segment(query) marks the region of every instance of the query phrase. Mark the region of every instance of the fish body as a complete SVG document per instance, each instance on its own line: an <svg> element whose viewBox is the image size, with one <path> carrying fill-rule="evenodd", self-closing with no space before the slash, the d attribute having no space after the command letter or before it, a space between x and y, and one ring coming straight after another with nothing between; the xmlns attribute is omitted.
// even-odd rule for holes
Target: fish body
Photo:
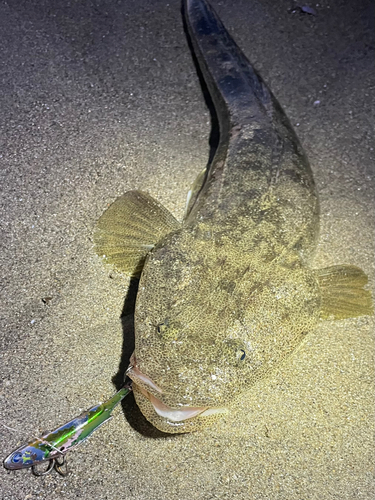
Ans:
<svg viewBox="0 0 375 500"><path fill-rule="evenodd" d="M321 270L310 269L309 262L316 246L319 226L319 203L311 169L301 146L287 118L271 92L231 37L212 8L203 0L185 0L184 5L185 20L195 55L213 101L220 127L220 139L214 158L192 188L183 222L179 223L157 202L143 192L131 191L119 198L101 217L95 237L97 252L120 270L134 275L141 273L135 312L135 349L128 372L137 402L144 416L160 430L167 432L186 432L200 429L229 411L233 402L289 355L321 318L342 318L371 313L371 296L363 287L368 280L361 270L352 266L336 266Z"/></svg>

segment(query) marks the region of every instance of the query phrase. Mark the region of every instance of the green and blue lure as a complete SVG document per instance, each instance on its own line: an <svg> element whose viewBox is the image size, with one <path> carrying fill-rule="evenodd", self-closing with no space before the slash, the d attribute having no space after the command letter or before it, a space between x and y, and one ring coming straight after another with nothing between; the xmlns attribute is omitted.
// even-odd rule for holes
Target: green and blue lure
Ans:
<svg viewBox="0 0 375 500"><path fill-rule="evenodd" d="M129 379L120 390L108 400L89 409L70 421L50 432L45 434L14 450L3 462L4 467L9 470L18 470L31 467L32 471L35 475L44 475L50 472L54 468L60 475L66 475L67 471L63 471L62 467L65 463L65 454L69 451L83 442L96 430L111 417L113 409L132 391L131 382ZM48 469L40 473L36 468L39 463L49 461Z"/></svg>

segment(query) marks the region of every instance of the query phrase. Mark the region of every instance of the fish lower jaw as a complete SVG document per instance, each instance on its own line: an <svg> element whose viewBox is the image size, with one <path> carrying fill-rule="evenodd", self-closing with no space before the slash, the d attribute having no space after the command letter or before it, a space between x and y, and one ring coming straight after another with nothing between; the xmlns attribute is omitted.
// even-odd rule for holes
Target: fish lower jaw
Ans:
<svg viewBox="0 0 375 500"><path fill-rule="evenodd" d="M148 376L141 371L138 366L135 354L133 353L130 359L130 364L126 374L133 380L133 386L135 397L137 392L141 394L148 403L147 415L151 409L151 411L157 419L179 426L189 423L188 427L193 427L191 420L205 420L201 417L210 417L212 418L219 417L223 414L228 412L228 409L224 407L206 407L208 406L194 407L182 406L176 409L169 406L162 402L156 395L162 394L163 390ZM153 423L153 416L149 415L145 417ZM160 428L157 424L156 427Z"/></svg>
<svg viewBox="0 0 375 500"><path fill-rule="evenodd" d="M138 386L138 390L149 400L158 416L173 422L182 422L189 419L197 417L205 417L221 413L227 413L228 409L224 408L200 407L182 407L178 409L171 408L153 395L143 388Z"/></svg>

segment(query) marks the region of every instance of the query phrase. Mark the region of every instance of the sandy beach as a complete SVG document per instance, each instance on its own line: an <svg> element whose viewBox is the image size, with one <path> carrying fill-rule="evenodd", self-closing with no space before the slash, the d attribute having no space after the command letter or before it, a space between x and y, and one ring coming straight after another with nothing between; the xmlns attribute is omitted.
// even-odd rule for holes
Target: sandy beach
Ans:
<svg viewBox="0 0 375 500"><path fill-rule="evenodd" d="M1 76L0 161L1 286L0 299L0 459L32 437L57 427L115 392L133 345L131 315L120 320L124 307L131 314L132 298L128 293L129 279L110 268L95 254L92 241L96 221L112 201L131 188L149 192L181 220L189 187L208 161L210 120L183 28L179 1L142 0L67 2L13 0L0 3ZM1 500L64 499L167 500L369 500L374 498L374 321L370 316L334 322L322 322L284 365L251 389L232 414L200 433L171 436L160 433L144 420L131 394L115 412L114 418L68 456L69 475L63 478L54 473L40 479L27 470L12 472L0 469ZM253 0L211 1L230 33L263 77L287 113L310 159L321 201L321 234L313 267L345 263L360 266L374 283L374 26L373 1L327 0L306 4L315 10L310 15L291 1Z"/></svg>

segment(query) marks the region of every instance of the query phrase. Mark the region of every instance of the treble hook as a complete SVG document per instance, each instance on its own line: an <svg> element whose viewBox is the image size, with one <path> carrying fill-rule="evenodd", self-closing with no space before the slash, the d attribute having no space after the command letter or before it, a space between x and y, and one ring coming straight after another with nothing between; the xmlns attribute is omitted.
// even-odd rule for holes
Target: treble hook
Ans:
<svg viewBox="0 0 375 500"><path fill-rule="evenodd" d="M67 464L67 460L65 455L62 456L62 460L63 461L59 462L57 456L54 460L54 468L58 474L62 476L63 477L67 476L69 471L68 470ZM65 466L65 470L64 472L61 468L64 464Z"/></svg>
<svg viewBox="0 0 375 500"><path fill-rule="evenodd" d="M45 476L51 473L52 469L56 469L54 470L60 475L64 477L68 475L67 461L65 455L63 455L60 463L57 457L49 460L48 466L46 470L44 471L38 471L37 469L37 465L32 465L31 470L33 474L34 475L38 477L43 476ZM60 468L65 465L65 471Z"/></svg>
<svg viewBox="0 0 375 500"><path fill-rule="evenodd" d="M44 476L49 474L54 466L54 459L52 459L48 461L48 466L46 470L44 471L39 471L38 472L36 464L31 467L32 474L39 477L40 476Z"/></svg>
<svg viewBox="0 0 375 500"><path fill-rule="evenodd" d="M69 473L66 464L65 454L73 448L81 443L87 438L106 421L110 419L113 410L132 390L130 379L126 379L123 387L113 396L108 400L101 404L96 405L55 430L45 434L14 450L3 462L4 467L9 470L17 470L31 467L32 473L36 476L44 476L50 473L54 467L58 474L64 477ZM38 470L36 466L42 462L48 462L47 469ZM65 470L61 469L65 464Z"/></svg>

